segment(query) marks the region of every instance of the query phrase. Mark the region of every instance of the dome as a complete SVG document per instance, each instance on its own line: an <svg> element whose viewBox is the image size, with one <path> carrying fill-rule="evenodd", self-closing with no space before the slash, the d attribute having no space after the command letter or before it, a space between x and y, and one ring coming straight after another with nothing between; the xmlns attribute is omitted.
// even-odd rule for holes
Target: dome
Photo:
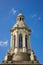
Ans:
<svg viewBox="0 0 43 65"><path fill-rule="evenodd" d="M31 32L31 31L28 27L24 22L24 15L21 13L20 12L17 16L16 24L15 24L11 30L11 31L15 31L14 30L19 28L20 29L25 29Z"/></svg>
<svg viewBox="0 0 43 65"><path fill-rule="evenodd" d="M21 16L24 17L22 13L20 13L16 16L19 17Z"/></svg>

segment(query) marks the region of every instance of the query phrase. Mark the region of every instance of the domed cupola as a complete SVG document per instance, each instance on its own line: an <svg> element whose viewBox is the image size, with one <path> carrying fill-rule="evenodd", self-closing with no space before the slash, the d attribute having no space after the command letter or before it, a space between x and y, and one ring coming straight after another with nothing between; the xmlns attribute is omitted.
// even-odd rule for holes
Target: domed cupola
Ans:
<svg viewBox="0 0 43 65"><path fill-rule="evenodd" d="M17 15L17 21L19 21L20 23L21 20L24 21L24 17L22 13L21 13Z"/></svg>

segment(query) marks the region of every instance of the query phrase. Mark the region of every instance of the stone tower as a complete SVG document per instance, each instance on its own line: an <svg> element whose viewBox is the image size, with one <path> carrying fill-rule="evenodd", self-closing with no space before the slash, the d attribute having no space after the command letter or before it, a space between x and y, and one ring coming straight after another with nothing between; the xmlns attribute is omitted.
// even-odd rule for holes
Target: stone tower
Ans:
<svg viewBox="0 0 43 65"><path fill-rule="evenodd" d="M3 62L1 63L6 64L10 64L8 63L13 64L39 64L38 60L37 60L35 55L33 51L30 46L30 37L31 29L28 28L24 22L24 15L21 13L20 12L17 16L16 21L16 23L11 30L11 36L10 49L8 51L7 55L5 57Z"/></svg>

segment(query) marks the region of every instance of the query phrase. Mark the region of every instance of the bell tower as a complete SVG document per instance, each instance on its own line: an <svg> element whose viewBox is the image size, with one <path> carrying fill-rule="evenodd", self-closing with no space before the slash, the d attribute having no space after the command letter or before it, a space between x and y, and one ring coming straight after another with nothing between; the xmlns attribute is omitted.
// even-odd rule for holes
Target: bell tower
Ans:
<svg viewBox="0 0 43 65"><path fill-rule="evenodd" d="M27 26L24 22L24 15L21 13L20 12L17 16L16 20L16 24L14 25L10 31L11 31L11 35L10 44L10 48L6 56L5 57L4 61L2 62L4 63L8 63L21 64L39 64L38 60L37 60L35 55L33 51L32 49L31 51L30 43L30 39L31 29L27 27Z"/></svg>
<svg viewBox="0 0 43 65"><path fill-rule="evenodd" d="M20 13L17 17L16 23L11 30L11 49L13 49L15 53L19 51L20 52L28 52L29 49L30 51L30 39L29 41L31 30L25 25L24 21L24 17L23 14Z"/></svg>

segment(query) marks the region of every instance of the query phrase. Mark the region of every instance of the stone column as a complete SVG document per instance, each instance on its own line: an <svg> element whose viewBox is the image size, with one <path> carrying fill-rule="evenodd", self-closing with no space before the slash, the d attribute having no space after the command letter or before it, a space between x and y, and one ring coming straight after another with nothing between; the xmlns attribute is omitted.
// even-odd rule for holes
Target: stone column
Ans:
<svg viewBox="0 0 43 65"><path fill-rule="evenodd" d="M18 30L16 33L16 46L18 49Z"/></svg>
<svg viewBox="0 0 43 65"><path fill-rule="evenodd" d="M13 38L13 34L11 32L11 39L10 48L13 49L14 49L14 45Z"/></svg>
<svg viewBox="0 0 43 65"><path fill-rule="evenodd" d="M30 49L30 36L28 34L27 43L28 49Z"/></svg>
<svg viewBox="0 0 43 65"><path fill-rule="evenodd" d="M13 52L17 53L18 51L18 45L19 47L18 41L18 37L19 39L18 34L18 30L16 33L16 40L15 47L15 51Z"/></svg>
<svg viewBox="0 0 43 65"><path fill-rule="evenodd" d="M30 41L30 35L28 35L27 44L29 54L31 52Z"/></svg>
<svg viewBox="0 0 43 65"><path fill-rule="evenodd" d="M23 52L27 52L25 41L25 34L23 34Z"/></svg>

